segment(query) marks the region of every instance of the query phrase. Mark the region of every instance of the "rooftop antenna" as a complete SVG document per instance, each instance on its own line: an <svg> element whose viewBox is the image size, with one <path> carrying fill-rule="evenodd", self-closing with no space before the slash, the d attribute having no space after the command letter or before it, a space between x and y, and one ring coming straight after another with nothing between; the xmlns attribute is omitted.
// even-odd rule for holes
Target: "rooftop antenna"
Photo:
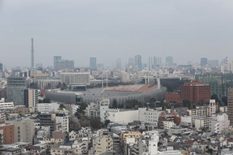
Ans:
<svg viewBox="0 0 233 155"><path fill-rule="evenodd" d="M34 68L34 47L33 42L34 44L34 39L32 37L31 39L31 68Z"/></svg>

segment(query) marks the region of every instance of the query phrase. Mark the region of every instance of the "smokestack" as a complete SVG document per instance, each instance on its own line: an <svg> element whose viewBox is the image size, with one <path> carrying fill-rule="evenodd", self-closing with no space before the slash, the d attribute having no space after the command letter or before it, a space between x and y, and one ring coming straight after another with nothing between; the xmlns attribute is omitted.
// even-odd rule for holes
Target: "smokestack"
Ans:
<svg viewBox="0 0 233 155"><path fill-rule="evenodd" d="M31 68L34 68L34 51L33 38L31 38Z"/></svg>

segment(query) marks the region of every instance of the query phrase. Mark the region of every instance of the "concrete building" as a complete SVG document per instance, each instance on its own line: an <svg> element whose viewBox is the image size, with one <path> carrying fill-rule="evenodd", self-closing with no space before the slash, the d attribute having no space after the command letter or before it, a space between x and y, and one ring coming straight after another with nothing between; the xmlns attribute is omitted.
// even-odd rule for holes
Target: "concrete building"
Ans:
<svg viewBox="0 0 233 155"><path fill-rule="evenodd" d="M0 111L3 111L9 109L7 110L12 110L14 107L14 103L12 102L3 102L5 103L0 103Z"/></svg>
<svg viewBox="0 0 233 155"><path fill-rule="evenodd" d="M15 121L11 122L14 124L14 142L29 142L29 143L33 144L33 140L35 133L35 128L34 123L32 119L24 119L22 120Z"/></svg>
<svg viewBox="0 0 233 155"><path fill-rule="evenodd" d="M39 114L38 117L40 125L41 126L49 126L50 128L50 134L51 136L54 130L55 132L56 126L56 115L54 114L42 113L44 114Z"/></svg>
<svg viewBox="0 0 233 155"><path fill-rule="evenodd" d="M163 121L163 129L166 130L170 129L171 127L175 126L175 123L172 121Z"/></svg>
<svg viewBox="0 0 233 155"><path fill-rule="evenodd" d="M151 109L143 108L139 108L138 113L138 120L142 122L143 123L154 124L155 128L159 127L158 126L159 118L162 114L165 114L165 112Z"/></svg>
<svg viewBox="0 0 233 155"><path fill-rule="evenodd" d="M221 114L223 115L219 115L216 117L217 118L211 121L211 124L210 128L212 133L221 133L225 130L227 130L230 124L230 122L228 118L228 115L226 114Z"/></svg>
<svg viewBox="0 0 233 155"><path fill-rule="evenodd" d="M63 57L59 56L54 56L54 70L56 71L66 69L70 69L68 70L74 69L74 61L72 60L65 60L61 58Z"/></svg>
<svg viewBox="0 0 233 155"><path fill-rule="evenodd" d="M34 113L36 110L36 106L38 102L38 90L34 89L28 89L24 90L24 103L25 101L24 105L28 108L29 108L30 112Z"/></svg>
<svg viewBox="0 0 233 155"><path fill-rule="evenodd" d="M69 132L69 116L68 116L63 113L56 113L56 130L66 131Z"/></svg>
<svg viewBox="0 0 233 155"><path fill-rule="evenodd" d="M130 122L134 122L132 121L138 120L138 110L127 110L113 109L109 109L106 114L106 120L110 120L110 122L117 123L121 123L128 124Z"/></svg>
<svg viewBox="0 0 233 155"><path fill-rule="evenodd" d="M211 121L215 120L212 118L207 118L209 117L205 118L195 119L195 128L198 130L205 130L210 129L211 125Z"/></svg>
<svg viewBox="0 0 233 155"><path fill-rule="evenodd" d="M10 144L14 143L14 124L6 123L4 124L0 124L0 130L3 130L3 144Z"/></svg>
<svg viewBox="0 0 233 155"><path fill-rule="evenodd" d="M37 112L44 113L46 113L57 112L60 105L57 103L38 103L37 106Z"/></svg>
<svg viewBox="0 0 233 155"><path fill-rule="evenodd" d="M20 77L8 77L7 80L7 93L8 99L6 99L10 102L13 102L18 105L24 105L25 101L24 103L24 90L27 89L27 85L26 78Z"/></svg>
<svg viewBox="0 0 233 155"><path fill-rule="evenodd" d="M230 125L233 125L233 88L228 88L227 91L227 103L228 101L227 110L228 108L227 113L230 121Z"/></svg>
<svg viewBox="0 0 233 155"><path fill-rule="evenodd" d="M65 72L60 74L61 82L66 84L69 85L90 85L90 73L84 72Z"/></svg>
<svg viewBox="0 0 233 155"><path fill-rule="evenodd" d="M104 153L113 151L113 140L109 133L105 132L103 132L103 135L99 137L97 137L94 139L93 140L93 149L92 153L89 153L89 155L100 155Z"/></svg>

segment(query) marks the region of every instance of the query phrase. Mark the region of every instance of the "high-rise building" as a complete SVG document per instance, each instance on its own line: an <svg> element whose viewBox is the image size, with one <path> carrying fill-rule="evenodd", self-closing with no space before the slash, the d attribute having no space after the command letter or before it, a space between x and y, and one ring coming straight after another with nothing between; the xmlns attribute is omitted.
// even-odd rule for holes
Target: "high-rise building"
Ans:
<svg viewBox="0 0 233 155"><path fill-rule="evenodd" d="M69 116L68 116L63 113L57 113L56 116L56 130L59 130L69 132Z"/></svg>
<svg viewBox="0 0 233 155"><path fill-rule="evenodd" d="M228 88L227 93L227 101L228 105L227 106L227 111L228 117L230 121L230 125L233 125L233 88Z"/></svg>
<svg viewBox="0 0 233 155"><path fill-rule="evenodd" d="M116 62L116 67L119 69L121 69L121 59L119 57Z"/></svg>
<svg viewBox="0 0 233 155"><path fill-rule="evenodd" d="M166 66L173 66L174 65L173 58L174 57L169 56L167 57L166 58Z"/></svg>
<svg viewBox="0 0 233 155"><path fill-rule="evenodd" d="M34 114L36 107L37 102L38 104L38 90L34 89L27 89L25 90L24 91L24 103L25 101L24 105L28 108L29 108L30 112L33 112Z"/></svg>
<svg viewBox="0 0 233 155"><path fill-rule="evenodd" d="M24 90L27 89L27 85L26 78L22 77L8 77L7 80L7 94L8 98L7 101L12 102L13 102L17 105L24 105L25 101L24 103Z"/></svg>
<svg viewBox="0 0 233 155"><path fill-rule="evenodd" d="M4 64L0 63L0 72L3 72L3 65Z"/></svg>
<svg viewBox="0 0 233 155"><path fill-rule="evenodd" d="M142 69L143 65L142 64L142 59L141 55L137 55L134 57L135 63L135 67L139 68L137 69Z"/></svg>
<svg viewBox="0 0 233 155"><path fill-rule="evenodd" d="M129 58L128 63L129 68L130 66L134 66L135 65L134 62L134 58Z"/></svg>
<svg viewBox="0 0 233 155"><path fill-rule="evenodd" d="M74 61L72 60L65 60L61 58L63 57L59 56L54 56L54 70L59 71L57 70L70 69L74 69Z"/></svg>
<svg viewBox="0 0 233 155"><path fill-rule="evenodd" d="M207 65L207 58L201 58L200 61L200 65L203 66Z"/></svg>
<svg viewBox="0 0 233 155"><path fill-rule="evenodd" d="M97 62L96 57L90 57L90 66L92 69L97 68Z"/></svg>
<svg viewBox="0 0 233 155"><path fill-rule="evenodd" d="M34 68L34 40L35 39L31 38L31 68Z"/></svg>
<svg viewBox="0 0 233 155"><path fill-rule="evenodd" d="M152 63L154 68L162 66L161 65L161 57L153 57L153 63Z"/></svg>

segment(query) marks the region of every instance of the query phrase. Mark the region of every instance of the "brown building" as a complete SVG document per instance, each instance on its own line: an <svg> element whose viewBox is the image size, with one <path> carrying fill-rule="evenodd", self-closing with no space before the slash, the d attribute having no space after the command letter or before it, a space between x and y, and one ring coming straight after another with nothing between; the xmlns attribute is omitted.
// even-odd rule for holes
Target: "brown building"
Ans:
<svg viewBox="0 0 233 155"><path fill-rule="evenodd" d="M166 102L169 103L180 103L184 100L188 100L192 103L196 104L200 103L204 103L209 102L211 95L210 85L204 83L199 81L195 81L193 82L185 82L184 85L180 86L180 93L176 92L166 94Z"/></svg>
<svg viewBox="0 0 233 155"><path fill-rule="evenodd" d="M0 130L3 130L3 144L10 144L14 143L14 125L12 124L0 124Z"/></svg>
<svg viewBox="0 0 233 155"><path fill-rule="evenodd" d="M233 125L233 88L228 88L227 93L227 104L228 102L227 108L228 118L230 121L230 125Z"/></svg>

